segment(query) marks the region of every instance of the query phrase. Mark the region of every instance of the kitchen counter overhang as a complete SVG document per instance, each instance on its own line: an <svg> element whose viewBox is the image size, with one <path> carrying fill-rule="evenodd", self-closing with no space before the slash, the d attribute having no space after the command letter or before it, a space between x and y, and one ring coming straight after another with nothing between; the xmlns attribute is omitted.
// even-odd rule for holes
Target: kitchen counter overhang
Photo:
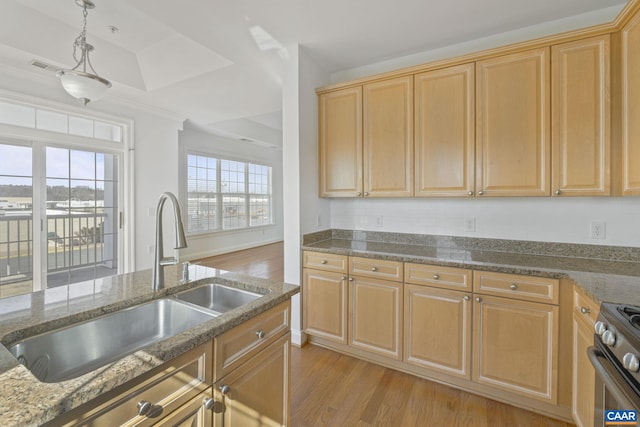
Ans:
<svg viewBox="0 0 640 427"><path fill-rule="evenodd" d="M195 265L191 265L189 275L193 279L186 283L179 282L178 267L167 267L165 288L154 293L151 288L151 270L109 277L0 300L0 395L0 417L6 425L26 426L42 424L160 366L166 362L220 335L226 331L287 300L300 291L298 286ZM7 350L10 345L25 338L60 328L157 299L168 297L179 292L209 283L219 283L263 294L262 297L167 339L148 346L121 359L73 379L56 383L42 383Z"/></svg>

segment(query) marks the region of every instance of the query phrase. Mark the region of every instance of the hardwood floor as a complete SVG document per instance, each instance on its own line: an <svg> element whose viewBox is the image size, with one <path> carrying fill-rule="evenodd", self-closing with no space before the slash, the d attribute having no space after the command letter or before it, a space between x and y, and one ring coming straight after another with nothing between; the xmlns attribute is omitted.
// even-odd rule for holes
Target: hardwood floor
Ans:
<svg viewBox="0 0 640 427"><path fill-rule="evenodd" d="M352 427L378 426L391 427L459 427L567 427L572 425L449 387L344 355L313 345L307 345L302 348L291 347L291 427ZM284 280L283 242L198 260L203 265L275 280Z"/></svg>
<svg viewBox="0 0 640 427"><path fill-rule="evenodd" d="M261 278L284 281L284 242L275 243L245 250L238 251L193 261L209 267L242 273Z"/></svg>

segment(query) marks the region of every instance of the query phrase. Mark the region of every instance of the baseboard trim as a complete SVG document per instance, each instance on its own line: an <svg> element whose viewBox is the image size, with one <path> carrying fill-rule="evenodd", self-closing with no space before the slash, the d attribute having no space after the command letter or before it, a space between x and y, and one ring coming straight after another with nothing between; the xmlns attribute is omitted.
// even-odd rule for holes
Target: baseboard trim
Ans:
<svg viewBox="0 0 640 427"><path fill-rule="evenodd" d="M306 334L300 330L297 330L291 329L291 341L293 346L300 348L304 346L307 342L307 338L308 338Z"/></svg>

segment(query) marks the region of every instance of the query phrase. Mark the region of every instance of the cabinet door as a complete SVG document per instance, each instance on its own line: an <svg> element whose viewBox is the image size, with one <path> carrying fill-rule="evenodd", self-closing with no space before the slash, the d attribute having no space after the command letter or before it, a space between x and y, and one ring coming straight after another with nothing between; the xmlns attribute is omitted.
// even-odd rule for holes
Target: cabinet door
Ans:
<svg viewBox="0 0 640 427"><path fill-rule="evenodd" d="M595 371L593 366L587 356L587 348L593 345L594 337L594 333L593 324L582 314L574 313L573 318L573 380L572 413L574 421L578 427L594 427L595 391Z"/></svg>
<svg viewBox="0 0 640 427"><path fill-rule="evenodd" d="M543 48L489 59L476 63L476 110L477 120L476 143L476 187L478 195L493 196L548 196L550 192L550 153L549 48Z"/></svg>
<svg viewBox="0 0 640 427"><path fill-rule="evenodd" d="M404 329L405 353L404 359L406 363L417 366L442 372L470 380L471 344L471 321L472 306L469 293L439 289L423 286L405 285Z"/></svg>
<svg viewBox="0 0 640 427"><path fill-rule="evenodd" d="M303 302L303 328L306 333L345 344L347 343L347 314L348 310L347 301L347 278L344 274L311 269L304 269L302 294Z"/></svg>
<svg viewBox="0 0 640 427"><path fill-rule="evenodd" d="M403 284L399 283L360 277L354 277L349 283L350 312L349 345L380 355L398 360L402 360L402 314Z"/></svg>
<svg viewBox="0 0 640 427"><path fill-rule="evenodd" d="M222 413L214 413L214 426L221 427L248 427L287 426L289 422L290 351L290 334L288 333L232 372L214 384L214 397L216 401L222 401L224 409Z"/></svg>
<svg viewBox="0 0 640 427"><path fill-rule="evenodd" d="M319 95L319 189L320 197L356 197L362 194L363 182L362 168L363 163L362 150L362 88L358 86Z"/></svg>
<svg viewBox="0 0 640 427"><path fill-rule="evenodd" d="M364 85L363 89L364 115L363 119L364 135L364 195L368 197L409 197L413 195L413 76L407 76Z"/></svg>
<svg viewBox="0 0 640 427"><path fill-rule="evenodd" d="M475 145L475 64L467 64L426 72L415 76L415 196L433 196L466 197L474 195Z"/></svg>
<svg viewBox="0 0 640 427"><path fill-rule="evenodd" d="M557 306L480 295L476 297L474 312L473 339L474 343L473 376L474 381L516 394L536 399L553 404L557 404L557 372L558 320L559 310Z"/></svg>
<svg viewBox="0 0 640 427"><path fill-rule="evenodd" d="M211 398L211 389L209 391L196 397L164 418L154 426L163 427L212 427L213 419L213 415L212 411L215 407L217 411L221 406L216 406L212 408L205 407L205 401Z"/></svg>
<svg viewBox="0 0 640 427"><path fill-rule="evenodd" d="M611 193L610 182L610 35L601 36L558 45L552 46L552 195L557 196L605 196Z"/></svg>
<svg viewBox="0 0 640 427"><path fill-rule="evenodd" d="M635 17L621 30L622 84L622 166L623 171L622 188L624 195L640 195L640 105L638 101L640 94L640 13L636 13Z"/></svg>

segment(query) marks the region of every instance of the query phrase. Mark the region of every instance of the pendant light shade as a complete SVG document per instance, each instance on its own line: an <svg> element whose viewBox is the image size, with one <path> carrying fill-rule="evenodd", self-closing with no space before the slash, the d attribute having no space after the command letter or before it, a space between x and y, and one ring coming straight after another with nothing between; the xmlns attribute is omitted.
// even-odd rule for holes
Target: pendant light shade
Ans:
<svg viewBox="0 0 640 427"><path fill-rule="evenodd" d="M60 79L63 87L70 95L83 101L84 105L91 101L97 100L104 96L111 83L97 74L92 65L89 58L90 52L94 50L93 46L86 41L86 37L87 9L91 9L96 6L89 0L76 0L76 3L83 8L84 23L82 31L74 42L74 48L73 57L78 63L72 68L67 70L63 69L58 71L57 75ZM80 58L76 57L80 51Z"/></svg>

